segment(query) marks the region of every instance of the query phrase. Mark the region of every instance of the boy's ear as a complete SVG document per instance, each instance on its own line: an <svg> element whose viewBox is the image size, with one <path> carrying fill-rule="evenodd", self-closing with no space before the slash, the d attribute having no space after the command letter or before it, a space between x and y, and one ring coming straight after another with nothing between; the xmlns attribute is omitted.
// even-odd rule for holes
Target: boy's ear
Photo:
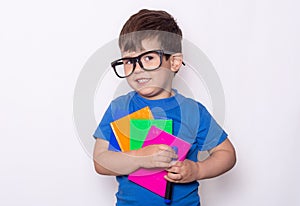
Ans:
<svg viewBox="0 0 300 206"><path fill-rule="evenodd" d="M183 57L182 53L174 53L176 54L172 54L170 58L171 67L171 71L176 72L178 72L181 66L183 61Z"/></svg>

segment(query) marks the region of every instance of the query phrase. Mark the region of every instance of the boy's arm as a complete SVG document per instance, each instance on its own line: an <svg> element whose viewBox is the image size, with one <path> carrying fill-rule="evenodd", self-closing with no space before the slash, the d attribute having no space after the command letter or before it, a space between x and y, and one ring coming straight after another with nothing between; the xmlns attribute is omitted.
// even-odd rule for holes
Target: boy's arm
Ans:
<svg viewBox="0 0 300 206"><path fill-rule="evenodd" d="M185 160L182 162L178 162L169 169L167 170L168 174L165 178L172 182L183 183L190 182L203 179L212 178L220 175L231 169L235 165L236 161L236 157L234 148L229 139L227 138L224 142L209 151L210 156L203 161L194 162L190 160Z"/></svg>
<svg viewBox="0 0 300 206"><path fill-rule="evenodd" d="M116 176L121 175L127 175L140 168L168 168L173 158L177 158L177 156L170 146L161 144L157 145L153 145L142 148L138 150L134 150L126 152L119 152L109 151L108 148L109 143L105 140L97 138L94 149L93 158L94 162L94 166L97 173L107 175L112 175Z"/></svg>

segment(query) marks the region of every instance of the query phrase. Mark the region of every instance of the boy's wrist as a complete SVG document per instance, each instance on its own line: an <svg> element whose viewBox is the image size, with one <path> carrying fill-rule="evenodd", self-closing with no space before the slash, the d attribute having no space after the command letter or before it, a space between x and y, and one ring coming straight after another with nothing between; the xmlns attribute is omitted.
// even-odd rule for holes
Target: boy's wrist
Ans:
<svg viewBox="0 0 300 206"><path fill-rule="evenodd" d="M143 162L145 161L143 157L142 159L142 155L140 150L130 150L132 151L125 152L128 156L129 154L132 164L134 164L137 169L143 167Z"/></svg>
<svg viewBox="0 0 300 206"><path fill-rule="evenodd" d="M203 163L204 162L199 161L197 162L196 163L196 168L197 166L196 175L196 180L200 180L204 179L203 173L204 169L203 171L204 168L202 167Z"/></svg>

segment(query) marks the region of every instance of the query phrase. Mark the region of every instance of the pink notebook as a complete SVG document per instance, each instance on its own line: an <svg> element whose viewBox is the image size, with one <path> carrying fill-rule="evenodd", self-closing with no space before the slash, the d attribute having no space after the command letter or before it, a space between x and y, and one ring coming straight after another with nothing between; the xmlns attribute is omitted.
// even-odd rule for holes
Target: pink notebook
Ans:
<svg viewBox="0 0 300 206"><path fill-rule="evenodd" d="M163 177L168 173L164 170L160 169L140 169L128 175L128 179L133 182L159 195L163 197L165 196L167 181ZM184 160L191 146L189 143L181 139L162 130L154 126L152 126L149 131L145 140L143 147L150 145L157 144L166 144L170 146L176 146L178 149L178 160Z"/></svg>

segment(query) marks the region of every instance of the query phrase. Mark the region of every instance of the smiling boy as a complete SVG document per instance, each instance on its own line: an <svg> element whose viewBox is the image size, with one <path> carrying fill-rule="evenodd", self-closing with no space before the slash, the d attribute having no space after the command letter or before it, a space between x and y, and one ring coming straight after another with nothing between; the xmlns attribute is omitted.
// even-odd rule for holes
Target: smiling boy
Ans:
<svg viewBox="0 0 300 206"><path fill-rule="evenodd" d="M170 55L161 50L161 45L155 37L154 39L146 39L141 42L143 50L135 52L123 52L123 57L125 57L118 61L126 61L124 64L125 69L125 73L126 79L129 85L143 97L147 99L158 99L167 98L172 95L172 82L174 77L174 73L178 71L182 63L182 53L175 53L171 55L171 59L167 61L165 57ZM139 57L136 59L129 59L134 57ZM152 72L145 72L145 68L147 70ZM123 68L123 64L120 69L121 71ZM113 63L119 63L117 61ZM116 67L112 64L114 68ZM116 73L118 71L115 69Z"/></svg>
<svg viewBox="0 0 300 206"><path fill-rule="evenodd" d="M119 188L116 195L117 199L116 205L164 205L163 198L128 180L128 175L140 168L161 168L169 171L165 178L174 184L172 205L200 205L200 200L198 192L199 180L215 177L220 175L231 169L236 161L234 148L227 136L226 132L220 127L202 104L192 99L185 97L172 87L173 80L183 63L183 58L181 45L182 33L173 17L165 11L159 11L143 9L130 17L123 27L120 35L119 42L122 58L111 62L112 67L119 78L125 78L133 91L117 98L111 102L94 134L96 141L94 151L94 161L95 169L99 174L116 176L119 183ZM109 139L113 133L110 127L110 123L119 118L119 113L131 113L146 106L150 107L155 119L173 119L173 134L178 137L188 142L192 145L185 160L171 164L173 158L178 158L172 148L164 144L152 145L136 150L121 152L108 151ZM197 158L199 151L208 151L210 156L201 162Z"/></svg>

